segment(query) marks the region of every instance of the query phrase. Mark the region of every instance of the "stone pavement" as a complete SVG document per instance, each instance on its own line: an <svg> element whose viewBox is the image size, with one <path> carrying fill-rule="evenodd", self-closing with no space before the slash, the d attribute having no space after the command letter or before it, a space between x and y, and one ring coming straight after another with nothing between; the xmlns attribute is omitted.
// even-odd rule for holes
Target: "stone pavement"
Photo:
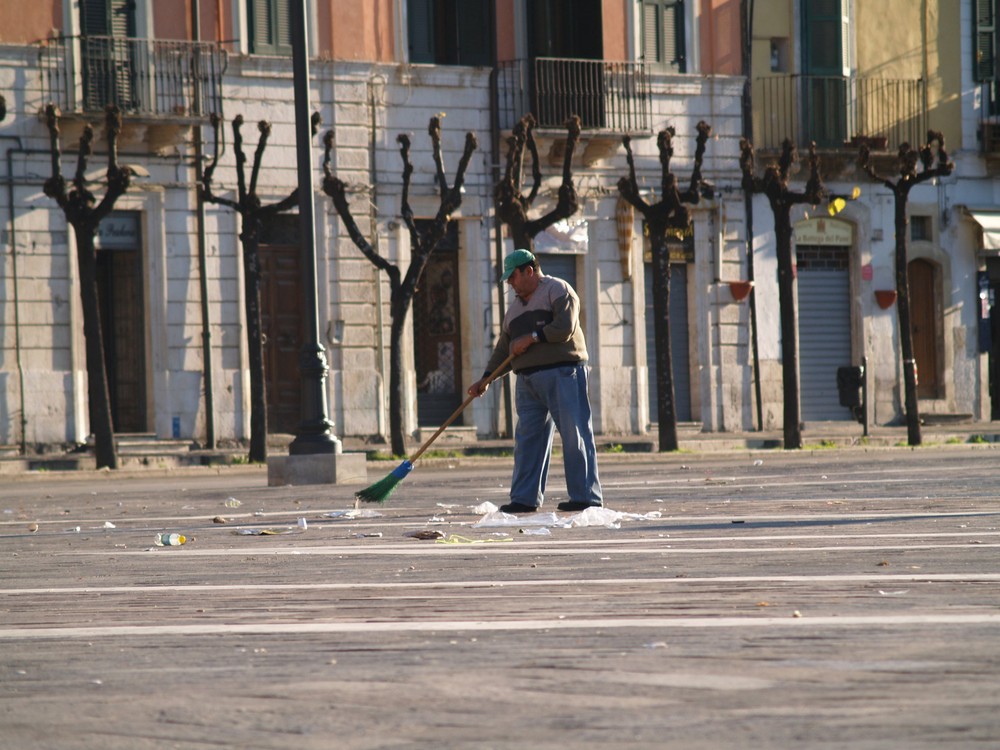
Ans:
<svg viewBox="0 0 1000 750"><path fill-rule="evenodd" d="M996 748L1000 734L1000 544L996 445L964 443L908 449L864 446L843 449L604 455L600 466L609 510L627 513L618 527L537 525L484 515L478 504L504 502L510 459L439 459L420 463L386 504L355 509L350 487L268 487L262 467L224 466L169 472L38 472L5 477L0 492L0 746L28 750L188 748L747 748L900 749ZM162 531L185 535L182 546L158 547L152 540ZM565 492L555 466L545 511ZM439 540L409 536L427 530L445 535Z"/></svg>

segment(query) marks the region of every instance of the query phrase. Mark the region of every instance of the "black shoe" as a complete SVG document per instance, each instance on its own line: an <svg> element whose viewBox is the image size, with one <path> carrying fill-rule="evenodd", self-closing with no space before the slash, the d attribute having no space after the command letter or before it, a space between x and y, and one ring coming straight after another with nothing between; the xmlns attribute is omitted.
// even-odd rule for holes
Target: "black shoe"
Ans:
<svg viewBox="0 0 1000 750"><path fill-rule="evenodd" d="M590 503L583 501L564 501L557 505L558 510L569 512L580 512L592 507L602 507L602 503Z"/></svg>
<svg viewBox="0 0 1000 750"><path fill-rule="evenodd" d="M533 513L538 511L538 507L524 504L517 502L511 502L500 507L499 510L506 513L515 514Z"/></svg>

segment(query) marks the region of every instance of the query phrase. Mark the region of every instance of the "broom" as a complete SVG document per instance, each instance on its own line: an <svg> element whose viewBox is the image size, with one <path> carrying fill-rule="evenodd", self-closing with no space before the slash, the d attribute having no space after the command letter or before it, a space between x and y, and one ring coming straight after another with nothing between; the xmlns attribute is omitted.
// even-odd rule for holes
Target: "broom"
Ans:
<svg viewBox="0 0 1000 750"><path fill-rule="evenodd" d="M377 482L355 493L356 500L368 502L384 502L394 490L399 483L412 471L414 462L421 456L434 441L462 412L477 396L469 395L465 400L434 433L429 439L422 444L414 454L404 461L385 477ZM492 373L485 384L488 385L500 374L515 356L511 353Z"/></svg>

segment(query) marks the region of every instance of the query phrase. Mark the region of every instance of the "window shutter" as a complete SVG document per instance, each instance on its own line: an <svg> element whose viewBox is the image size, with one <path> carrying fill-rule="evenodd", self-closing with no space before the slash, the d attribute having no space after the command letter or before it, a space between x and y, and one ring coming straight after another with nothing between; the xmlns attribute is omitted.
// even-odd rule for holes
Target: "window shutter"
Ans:
<svg viewBox="0 0 1000 750"><path fill-rule="evenodd" d="M996 53L995 0L974 0L975 6L975 24L974 35L975 43L973 72L974 80L981 82L992 81L996 79Z"/></svg>
<svg viewBox="0 0 1000 750"><path fill-rule="evenodd" d="M647 2L642 5L643 21L643 55L646 63L657 63L663 61L662 45L660 37L661 24L660 23L661 9L657 4Z"/></svg>
<svg viewBox="0 0 1000 750"><path fill-rule="evenodd" d="M686 72L684 33L684 0L646 0L642 5L642 30L643 56L646 63L662 65L676 72Z"/></svg>
<svg viewBox="0 0 1000 750"><path fill-rule="evenodd" d="M291 12L289 0L274 0L274 33L273 42L278 52L291 52L291 23L290 14Z"/></svg>
<svg viewBox="0 0 1000 750"><path fill-rule="evenodd" d="M248 0L250 21L249 25L250 43L250 52L258 54L291 54L290 4L288 0Z"/></svg>
<svg viewBox="0 0 1000 750"><path fill-rule="evenodd" d="M846 0L805 0L803 8L804 40L803 61L804 73L808 75L825 76L843 76L849 73L849 15Z"/></svg>
<svg viewBox="0 0 1000 750"><path fill-rule="evenodd" d="M457 64L464 65L487 66L491 64L491 26L488 0L464 0L454 3L453 7L456 18L456 30Z"/></svg>
<svg viewBox="0 0 1000 750"><path fill-rule="evenodd" d="M409 0L407 7L409 58L410 63L435 63L433 0Z"/></svg>
<svg viewBox="0 0 1000 750"><path fill-rule="evenodd" d="M82 36L108 36L110 32L108 0L80 0L80 27Z"/></svg>

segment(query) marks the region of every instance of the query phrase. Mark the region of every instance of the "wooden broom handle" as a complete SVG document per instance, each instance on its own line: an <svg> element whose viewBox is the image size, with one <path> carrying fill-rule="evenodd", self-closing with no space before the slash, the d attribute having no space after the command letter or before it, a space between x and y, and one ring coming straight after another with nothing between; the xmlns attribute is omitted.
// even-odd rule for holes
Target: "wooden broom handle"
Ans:
<svg viewBox="0 0 1000 750"><path fill-rule="evenodd" d="M415 462L439 436L464 410L477 396L473 395L469 395L464 401L447 419L433 434L430 438L421 445L418 449L409 459L411 464ZM514 358L514 354L510 353L506 358L488 377L486 383L487 387L495 379Z"/></svg>

